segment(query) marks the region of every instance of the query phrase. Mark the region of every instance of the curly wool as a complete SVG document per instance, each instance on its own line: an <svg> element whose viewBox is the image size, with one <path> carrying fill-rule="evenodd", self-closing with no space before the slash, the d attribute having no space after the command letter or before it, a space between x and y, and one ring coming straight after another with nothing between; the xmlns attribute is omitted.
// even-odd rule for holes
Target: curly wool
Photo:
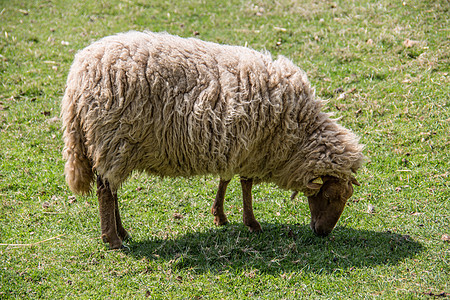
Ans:
<svg viewBox="0 0 450 300"><path fill-rule="evenodd" d="M134 170L165 176L191 176L209 174L219 175L223 179L231 179L235 174L260 181L273 182L284 189L310 192L305 186L312 178L323 175L348 177L359 168L363 160L362 147L353 133L337 124L328 114L321 112L323 103L316 98L305 73L282 55L276 61L268 54L237 46L220 45L191 38L186 39L164 33L130 32L104 38L90 45L78 53L70 70L62 103L62 115L65 145L64 152L66 181L74 193L87 194L91 189L95 172L108 181L111 189L115 192Z"/></svg>

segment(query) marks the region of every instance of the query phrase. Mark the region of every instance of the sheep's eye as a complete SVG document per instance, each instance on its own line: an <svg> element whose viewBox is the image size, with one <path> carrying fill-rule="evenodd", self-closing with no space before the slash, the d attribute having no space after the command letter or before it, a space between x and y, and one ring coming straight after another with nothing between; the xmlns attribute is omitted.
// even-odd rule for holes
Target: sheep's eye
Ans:
<svg viewBox="0 0 450 300"><path fill-rule="evenodd" d="M325 192L324 194L323 192L323 197L326 199L328 204L332 203L331 202L331 199L333 198L331 198L329 193Z"/></svg>

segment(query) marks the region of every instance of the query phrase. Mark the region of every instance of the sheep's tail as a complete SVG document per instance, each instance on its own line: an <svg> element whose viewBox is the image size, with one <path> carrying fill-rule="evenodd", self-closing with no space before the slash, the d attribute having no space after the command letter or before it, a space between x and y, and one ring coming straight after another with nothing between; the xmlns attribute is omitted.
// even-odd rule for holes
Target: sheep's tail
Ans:
<svg viewBox="0 0 450 300"><path fill-rule="evenodd" d="M80 124L80 120L77 114L76 95L76 91L72 88L68 87L62 101L61 119L63 124L64 132L64 145L63 156L66 161L64 172L66 181L69 187L74 194L86 195L90 194L94 181L94 173L91 161L87 156L84 135Z"/></svg>

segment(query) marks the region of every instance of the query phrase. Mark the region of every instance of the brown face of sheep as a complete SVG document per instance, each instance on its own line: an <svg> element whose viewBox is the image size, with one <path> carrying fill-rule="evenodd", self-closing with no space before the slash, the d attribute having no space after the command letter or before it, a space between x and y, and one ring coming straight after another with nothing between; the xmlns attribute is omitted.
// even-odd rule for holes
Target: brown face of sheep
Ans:
<svg viewBox="0 0 450 300"><path fill-rule="evenodd" d="M324 176L312 180L308 185L309 189L318 190L317 193L312 196L307 196L311 214L311 221L310 226L314 233L320 236L327 236L333 229L340 217L345 207L347 201L353 194L353 184L360 186L354 177L349 181L329 176Z"/></svg>

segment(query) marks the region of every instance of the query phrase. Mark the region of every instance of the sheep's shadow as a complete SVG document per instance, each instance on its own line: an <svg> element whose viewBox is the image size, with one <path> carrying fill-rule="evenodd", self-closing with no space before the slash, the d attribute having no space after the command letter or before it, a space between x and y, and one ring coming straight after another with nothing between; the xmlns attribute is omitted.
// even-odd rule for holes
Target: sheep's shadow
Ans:
<svg viewBox="0 0 450 300"><path fill-rule="evenodd" d="M180 235L173 239L158 239L129 242L130 250L128 254L140 259L145 258L151 260L162 260L170 262L174 268L185 269L195 272L221 272L226 270L249 269L262 271L266 273L279 273L300 270L314 273L343 271L378 265L395 265L407 258L412 257L422 251L423 246L409 236L388 232L380 232L338 227L326 238L316 237L306 225L262 223L263 232L258 234L249 233L243 225L231 224L221 228L215 228L205 232L194 232Z"/></svg>

